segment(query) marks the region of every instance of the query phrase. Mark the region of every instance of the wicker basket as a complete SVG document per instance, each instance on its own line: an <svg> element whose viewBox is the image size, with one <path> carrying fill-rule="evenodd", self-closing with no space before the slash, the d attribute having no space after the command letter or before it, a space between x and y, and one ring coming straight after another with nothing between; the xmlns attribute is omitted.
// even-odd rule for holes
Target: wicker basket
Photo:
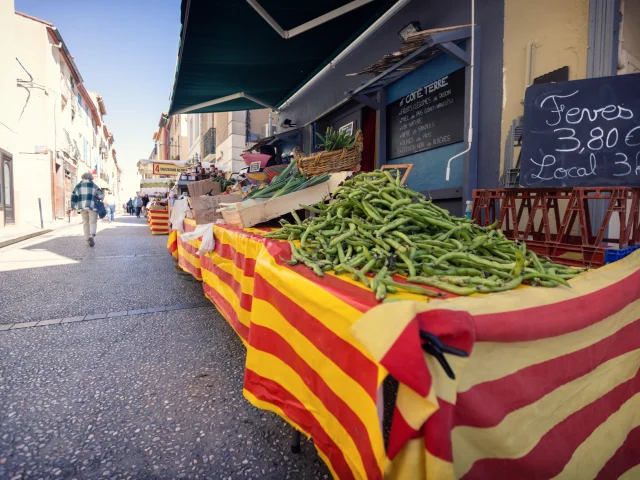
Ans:
<svg viewBox="0 0 640 480"><path fill-rule="evenodd" d="M311 176L343 171L352 171L356 172L360 170L360 165L362 157L363 143L363 136L360 130L356 134L355 142L353 147L329 152L322 152L308 157L304 157L295 149L293 153L300 171L306 175Z"/></svg>

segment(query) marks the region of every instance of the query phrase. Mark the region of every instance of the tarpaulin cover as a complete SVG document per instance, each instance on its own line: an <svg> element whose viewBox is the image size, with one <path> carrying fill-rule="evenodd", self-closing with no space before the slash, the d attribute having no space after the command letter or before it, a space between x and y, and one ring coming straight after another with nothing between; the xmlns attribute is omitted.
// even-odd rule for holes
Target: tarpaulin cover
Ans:
<svg viewBox="0 0 640 480"><path fill-rule="evenodd" d="M287 265L280 257L289 258L288 243L264 239L256 229L241 230L215 225L215 251L200 257L197 264L205 292L248 347L243 395L255 406L275 412L310 437L335 478L401 478L405 479L506 478L633 478L640 469L640 253L572 280L572 288L549 289L525 287L488 296L451 297L425 304L423 297L401 295L417 301L377 305L372 293L346 275L319 277L305 267ZM451 381L433 358L425 355L420 346L419 329L438 335L443 342L471 353L469 359L447 356L457 378ZM381 384L389 372L400 382L388 445L384 445L380 419L383 404ZM177 239L179 252L195 272L195 259Z"/></svg>

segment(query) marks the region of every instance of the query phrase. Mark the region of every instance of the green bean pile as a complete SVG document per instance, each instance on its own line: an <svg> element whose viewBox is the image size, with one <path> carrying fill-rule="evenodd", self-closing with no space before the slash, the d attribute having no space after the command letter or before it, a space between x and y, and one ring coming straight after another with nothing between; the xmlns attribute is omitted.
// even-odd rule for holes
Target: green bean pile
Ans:
<svg viewBox="0 0 640 480"><path fill-rule="evenodd" d="M320 276L324 276L323 272L348 273L372 290L378 300L383 300L387 293L396 293L401 290L434 298L443 294L420 285L459 295L496 292L514 289L524 282L543 287L569 286L567 280L576 276L581 270L554 263L545 258L540 258L523 243L511 241L494 225L483 227L473 224L469 219L455 217L420 194L400 184L400 177L387 170L360 174L342 184L333 195L330 202L301 207L316 215L303 221L292 211L295 223L281 221L282 228L264 235L273 239L288 240L293 257L284 260L291 265L304 264ZM393 279L394 274L404 276L413 286ZM300 239L299 248L293 241Z"/></svg>

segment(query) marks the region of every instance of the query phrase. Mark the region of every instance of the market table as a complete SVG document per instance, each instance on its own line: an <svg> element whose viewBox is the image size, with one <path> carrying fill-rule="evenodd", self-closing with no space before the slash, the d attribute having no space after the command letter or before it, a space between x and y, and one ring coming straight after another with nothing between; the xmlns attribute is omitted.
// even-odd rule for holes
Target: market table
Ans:
<svg viewBox="0 0 640 480"><path fill-rule="evenodd" d="M152 234L157 235L165 235L170 233L169 218L169 211L166 209L149 209L147 215L148 224L151 230Z"/></svg>
<svg viewBox="0 0 640 480"><path fill-rule="evenodd" d="M390 296L418 301L378 304L372 293L346 275L318 277L304 266L290 266L281 259L290 257L289 244L263 238L257 229L242 230L215 225L215 251L198 256L199 241L183 242L178 232L172 231L167 244L183 269L202 279L205 293L238 334L247 348L244 395L254 406L275 412L297 429L312 437L318 452L336 478L584 478L633 478L640 470L640 253L571 280L572 289L523 287L507 292L467 297L449 296L426 303L424 297L408 294ZM449 379L433 357L423 354L419 331L435 333L443 342L471 353L469 359L447 356L457 380ZM388 442L382 434L383 381L390 373L399 383ZM193 231L196 223L186 218L184 231Z"/></svg>

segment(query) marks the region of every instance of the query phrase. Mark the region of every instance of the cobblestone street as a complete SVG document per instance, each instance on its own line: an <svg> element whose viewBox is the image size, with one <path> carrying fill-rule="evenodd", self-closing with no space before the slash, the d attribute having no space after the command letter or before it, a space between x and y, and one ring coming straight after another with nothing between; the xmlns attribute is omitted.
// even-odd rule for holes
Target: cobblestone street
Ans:
<svg viewBox="0 0 640 480"><path fill-rule="evenodd" d="M174 273L174 263L166 248L167 236L151 236L145 219L120 215L114 224L100 223L94 249L84 245L81 226L72 226L0 250L0 452L0 478L14 479L29 478L231 478L300 479L329 478L329 474L310 441L303 440L301 455L290 454L291 428L276 415L252 407L242 395L245 349L235 333L203 294L200 283Z"/></svg>

